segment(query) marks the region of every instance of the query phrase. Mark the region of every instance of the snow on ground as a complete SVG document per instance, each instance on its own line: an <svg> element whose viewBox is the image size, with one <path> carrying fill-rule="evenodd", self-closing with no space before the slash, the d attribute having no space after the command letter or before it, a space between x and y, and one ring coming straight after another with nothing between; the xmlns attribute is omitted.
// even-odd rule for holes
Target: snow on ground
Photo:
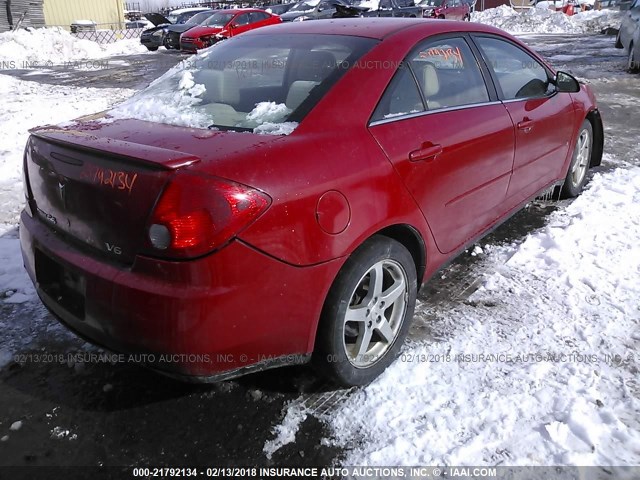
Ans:
<svg viewBox="0 0 640 480"><path fill-rule="evenodd" d="M23 29L0 33L0 64L5 68L30 68L34 66L44 66L90 59L103 59L111 56L143 53L148 52L146 48L140 44L139 39L131 39L121 40L114 43L102 45L86 39L79 39L60 27L52 27L26 30Z"/></svg>
<svg viewBox="0 0 640 480"><path fill-rule="evenodd" d="M618 28L621 20L621 12L612 10L594 10L582 12L572 16L546 9L534 8L519 12L508 6L503 5L498 7L472 13L472 21L494 26L513 34L528 33L565 33L569 34L598 33L604 29L610 27Z"/></svg>
<svg viewBox="0 0 640 480"><path fill-rule="evenodd" d="M28 130L38 126L57 123L104 110L132 95L134 91L126 89L103 89L56 86L20 80L0 74L0 89L3 93L3 101L0 113L0 235L15 227L23 201L23 191L21 181L22 157L28 134Z"/></svg>
<svg viewBox="0 0 640 480"><path fill-rule="evenodd" d="M595 174L587 191L568 207L553 213L547 226L531 235L519 246L494 247L486 262L494 267L484 280L484 285L456 310L432 311L424 304L418 307L428 317L415 319L430 328L434 341L414 341L377 381L353 394L325 419L333 432L329 442L347 449L345 465L636 465L640 463L640 310L640 251L638 247L640 229L640 167ZM499 260L513 254L504 265Z"/></svg>

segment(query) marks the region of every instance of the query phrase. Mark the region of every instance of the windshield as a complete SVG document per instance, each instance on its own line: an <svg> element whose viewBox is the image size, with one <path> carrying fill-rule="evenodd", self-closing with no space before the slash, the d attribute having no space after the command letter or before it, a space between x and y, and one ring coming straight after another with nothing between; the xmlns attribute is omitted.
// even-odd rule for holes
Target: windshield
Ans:
<svg viewBox="0 0 640 480"><path fill-rule="evenodd" d="M230 13L222 13L220 12L213 15L206 21L201 25L212 27L222 27L226 25L235 15Z"/></svg>
<svg viewBox="0 0 640 480"><path fill-rule="evenodd" d="M304 12L313 11L315 8L320 2L320 0L306 0L308 1L301 2L293 6L289 11L292 12Z"/></svg>
<svg viewBox="0 0 640 480"><path fill-rule="evenodd" d="M195 15L185 22L185 25L198 25L200 24L214 13L210 12L202 12Z"/></svg>
<svg viewBox="0 0 640 480"><path fill-rule="evenodd" d="M196 12L190 11L188 12L182 13L177 16L176 23L180 24L184 24L196 14L200 12Z"/></svg>
<svg viewBox="0 0 640 480"><path fill-rule="evenodd" d="M244 131L267 134L289 134L325 94L363 54L376 44L377 40L366 38L334 35L292 34L272 34L246 37L239 36L216 44L195 58L181 63L154 82L146 89L112 110L111 115L117 118L131 118L197 128Z"/></svg>
<svg viewBox="0 0 640 480"><path fill-rule="evenodd" d="M444 0L424 0L418 5L423 6L438 7L442 5Z"/></svg>

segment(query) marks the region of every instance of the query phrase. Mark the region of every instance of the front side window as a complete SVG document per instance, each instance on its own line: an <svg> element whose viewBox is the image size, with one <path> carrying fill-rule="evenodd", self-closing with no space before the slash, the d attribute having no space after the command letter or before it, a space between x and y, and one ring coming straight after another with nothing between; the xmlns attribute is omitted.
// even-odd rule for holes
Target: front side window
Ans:
<svg viewBox="0 0 640 480"><path fill-rule="evenodd" d="M133 118L188 127L243 131L252 131L256 133L285 133L292 130L349 68L356 64L357 60L378 42L372 39L352 36L300 34L295 35L273 34L247 37L239 36L216 44L197 56L178 65L154 82L146 89L112 110L112 115L117 118Z"/></svg>
<svg viewBox="0 0 640 480"><path fill-rule="evenodd" d="M502 92L503 99L508 100L541 97L545 96L553 91L549 80L549 76L546 70L535 58L516 46L506 41L495 38L485 37L477 37L476 42L482 51L488 65L492 70Z"/></svg>
<svg viewBox="0 0 640 480"><path fill-rule="evenodd" d="M245 13L238 16L234 19L233 23L236 25L241 26L246 25L250 23L250 18L249 13Z"/></svg>

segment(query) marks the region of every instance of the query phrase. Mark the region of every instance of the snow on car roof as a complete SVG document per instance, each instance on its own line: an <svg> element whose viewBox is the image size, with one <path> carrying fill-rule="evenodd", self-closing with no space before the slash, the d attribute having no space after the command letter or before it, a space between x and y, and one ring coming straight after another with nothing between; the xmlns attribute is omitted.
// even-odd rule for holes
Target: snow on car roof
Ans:
<svg viewBox="0 0 640 480"><path fill-rule="evenodd" d="M170 15L179 15L183 13L196 12L211 10L210 8L204 7L189 7L191 8L187 8L177 9L170 12Z"/></svg>

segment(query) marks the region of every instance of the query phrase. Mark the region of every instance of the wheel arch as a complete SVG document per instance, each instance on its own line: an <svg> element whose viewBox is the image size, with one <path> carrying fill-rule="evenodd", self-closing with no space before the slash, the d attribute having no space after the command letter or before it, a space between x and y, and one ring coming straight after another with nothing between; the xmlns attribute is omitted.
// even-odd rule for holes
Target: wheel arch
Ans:
<svg viewBox="0 0 640 480"><path fill-rule="evenodd" d="M426 270L426 246L424 240L418 231L413 227L407 224L398 224L386 227L372 235L380 235L388 237L397 241L403 245L410 253L415 263L418 282L418 289L419 289Z"/></svg>

